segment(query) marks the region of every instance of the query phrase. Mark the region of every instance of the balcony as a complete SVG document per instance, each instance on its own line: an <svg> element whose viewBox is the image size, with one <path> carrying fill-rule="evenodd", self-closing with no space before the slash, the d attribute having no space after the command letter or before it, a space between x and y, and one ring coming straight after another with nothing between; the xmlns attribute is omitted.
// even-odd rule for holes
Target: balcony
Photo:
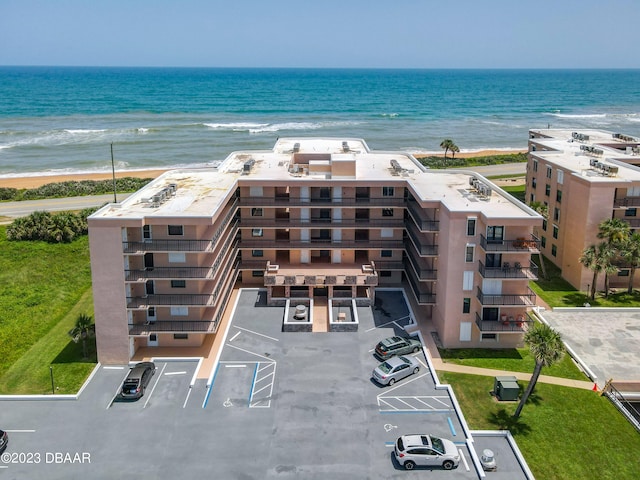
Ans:
<svg viewBox="0 0 640 480"><path fill-rule="evenodd" d="M347 198L312 198L292 197L289 196L285 197L243 197L239 199L239 207L269 207L273 206L278 207L405 207L405 201L403 198L393 197L385 197L373 198L369 197Z"/></svg>
<svg viewBox="0 0 640 480"><path fill-rule="evenodd" d="M481 234L480 246L487 252L520 252L539 253L540 244L540 240L532 234L528 238L522 237L508 240L504 239L488 238Z"/></svg>
<svg viewBox="0 0 640 480"><path fill-rule="evenodd" d="M425 237L421 238L419 233L415 231L413 227L409 226L405 231L407 232L407 236L420 256L438 256L438 246L431 244L427 244L428 241Z"/></svg>
<svg viewBox="0 0 640 480"><path fill-rule="evenodd" d="M628 196L626 197L618 198L614 199L614 207L620 207L624 208L629 207L636 207L640 206L640 196Z"/></svg>
<svg viewBox="0 0 640 480"><path fill-rule="evenodd" d="M277 265L268 263L264 279L264 286L275 286L279 285L290 286L359 286L366 285L375 287L378 283L378 275L373 265L337 264L329 264Z"/></svg>
<svg viewBox="0 0 640 480"><path fill-rule="evenodd" d="M430 268L417 258L413 255L412 250L407 250L407 256L405 259L405 270L411 268L415 273L420 281L429 280L437 280L437 270Z"/></svg>
<svg viewBox="0 0 640 480"><path fill-rule="evenodd" d="M294 219L272 218L269 219L253 217L241 218L240 225L243 228L347 228L404 228L404 220L395 218L361 219L337 219L313 217L309 219L302 219L298 218Z"/></svg>
<svg viewBox="0 0 640 480"><path fill-rule="evenodd" d="M250 239L243 239L240 241L239 248L244 249L284 249L289 250L294 248L301 249L330 249L334 248L345 249L368 249L395 250L403 249L404 246L402 240L363 240L359 241L353 240L345 240L335 241L329 238L327 239L313 238L307 241L283 239L283 240L254 237Z"/></svg>
<svg viewBox="0 0 640 480"><path fill-rule="evenodd" d="M481 332L502 333L512 333L521 334L527 331L535 322L533 318L527 313L519 315L515 317L507 317L507 320L483 320L477 312L475 315L476 319L475 322Z"/></svg>
<svg viewBox="0 0 640 480"><path fill-rule="evenodd" d="M477 297L481 304L485 306L497 305L514 306L534 306L536 302L536 295L528 286L525 293L517 294L487 294L483 293L480 287L477 287Z"/></svg>
<svg viewBox="0 0 640 480"><path fill-rule="evenodd" d="M501 267L486 267L482 261L479 261L479 271L483 278L519 279L537 280L538 276L538 266L534 263L532 261L528 267L524 267L518 262L514 262L513 266L508 262L504 262Z"/></svg>
<svg viewBox="0 0 640 480"><path fill-rule="evenodd" d="M215 321L202 321L183 320L179 321L159 321L142 324L129 324L129 335L134 336L147 335L150 333L161 333L165 332L182 333L208 333L216 331L217 325Z"/></svg>
<svg viewBox="0 0 640 480"><path fill-rule="evenodd" d="M429 218L428 216L422 209L415 201L408 201L407 204L407 209L411 217L418 228L423 232L435 232L439 231L439 221L434 220Z"/></svg>
<svg viewBox="0 0 640 480"><path fill-rule="evenodd" d="M125 270L125 281L131 282L142 281L149 279L210 279L214 277L215 271L214 267L155 267L136 270Z"/></svg>
<svg viewBox="0 0 640 480"><path fill-rule="evenodd" d="M149 306L214 306L217 295L211 294L149 294L149 295L137 297L127 297L127 308L145 308Z"/></svg>

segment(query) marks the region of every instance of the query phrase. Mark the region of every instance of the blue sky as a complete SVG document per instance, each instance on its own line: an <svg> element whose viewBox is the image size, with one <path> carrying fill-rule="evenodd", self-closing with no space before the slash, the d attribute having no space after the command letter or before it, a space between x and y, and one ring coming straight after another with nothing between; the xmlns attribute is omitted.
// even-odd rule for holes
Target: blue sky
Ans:
<svg viewBox="0 0 640 480"><path fill-rule="evenodd" d="M640 68L640 41L637 34L640 23L640 0L539 0L532 2L515 0L258 0L0 0L0 65L191 66L214 67L376 67L399 68Z"/></svg>

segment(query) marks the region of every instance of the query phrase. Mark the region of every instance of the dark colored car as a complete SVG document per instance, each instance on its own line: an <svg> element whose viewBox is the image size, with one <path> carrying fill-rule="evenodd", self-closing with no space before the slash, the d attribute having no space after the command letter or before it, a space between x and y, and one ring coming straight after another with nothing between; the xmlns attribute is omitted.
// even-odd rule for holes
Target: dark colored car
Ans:
<svg viewBox="0 0 640 480"><path fill-rule="evenodd" d="M8 444L8 437L7 433L2 430L0 430L0 453L2 453L6 448Z"/></svg>
<svg viewBox="0 0 640 480"><path fill-rule="evenodd" d="M383 340L378 343L375 348L375 353L378 358L385 360L393 356L419 352L422 346L419 340L405 337L393 336L395 337L390 337Z"/></svg>
<svg viewBox="0 0 640 480"><path fill-rule="evenodd" d="M124 399L140 399L144 394L144 392L155 372L156 368L154 362L140 362L133 366L123 383L121 391L121 397Z"/></svg>

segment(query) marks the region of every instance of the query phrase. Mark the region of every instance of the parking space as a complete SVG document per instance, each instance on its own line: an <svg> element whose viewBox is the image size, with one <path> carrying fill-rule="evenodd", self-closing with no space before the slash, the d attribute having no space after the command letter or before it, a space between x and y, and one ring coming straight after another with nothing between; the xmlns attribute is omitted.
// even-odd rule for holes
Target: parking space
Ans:
<svg viewBox="0 0 640 480"><path fill-rule="evenodd" d="M427 433L453 440L463 457L457 470L427 469L431 478L477 479L462 427L446 390L435 386L423 353L412 354L419 362L421 371L385 388L373 381L370 373L381 362L373 356L373 348L382 338L405 334L404 328L412 319L401 291L380 291L375 308L358 307L359 332L311 333L281 332L284 307L267 307L263 291L245 290L240 293L233 320L228 329L218 363L209 381L198 380L191 384L198 362L155 360L157 370L144 395L138 402L111 402L128 371L128 367L101 367L78 401L10 403L12 429L37 429L23 442L18 438L12 448L92 453L91 466L60 465L55 472L42 466L8 465L14 478L110 478L130 469L131 452L139 451L140 445L153 445L161 441L164 446L160 454L136 456L137 469L154 478L182 477L347 479L356 478L419 478L426 470L406 471L393 460L393 445L400 434ZM63 442L55 437L64 430Z"/></svg>

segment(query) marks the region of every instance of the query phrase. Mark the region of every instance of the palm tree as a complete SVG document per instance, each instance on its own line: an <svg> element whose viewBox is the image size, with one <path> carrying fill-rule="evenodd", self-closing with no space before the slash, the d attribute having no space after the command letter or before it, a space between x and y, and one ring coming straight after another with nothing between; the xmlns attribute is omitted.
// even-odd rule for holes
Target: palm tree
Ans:
<svg viewBox="0 0 640 480"><path fill-rule="evenodd" d="M611 246L617 247L625 241L630 236L630 227L628 223L623 220L616 218L612 218L601 222L598 227L599 229L598 238L605 239Z"/></svg>
<svg viewBox="0 0 640 480"><path fill-rule="evenodd" d="M622 257L626 260L627 264L630 268L630 271L628 287L628 294L632 294L633 290L634 277L636 269L640 266L640 233L634 233L629 236L622 246L621 251Z"/></svg>
<svg viewBox="0 0 640 480"><path fill-rule="evenodd" d="M95 326L93 322L93 319L90 315L82 314L77 317L74 328L68 332L74 342L77 343L82 339L83 358L87 359L86 339L95 335Z"/></svg>
<svg viewBox="0 0 640 480"><path fill-rule="evenodd" d="M445 150L444 156L445 160L447 157L447 152L452 149L455 145L453 141L450 139L445 139L441 142L440 147Z"/></svg>
<svg viewBox="0 0 640 480"><path fill-rule="evenodd" d="M593 300L595 299L596 288L596 284L598 275L602 270L602 266L598 258L598 250L595 245L591 245L591 246L585 249L579 259L580 263L587 268L593 271L593 276L591 284L590 298Z"/></svg>
<svg viewBox="0 0 640 480"><path fill-rule="evenodd" d="M453 143L450 147L450 149L452 152L452 159L455 158L455 154L458 153L459 153L460 150L458 146L454 144Z"/></svg>
<svg viewBox="0 0 640 480"><path fill-rule="evenodd" d="M565 351L564 345L560 334L546 324L542 323L536 323L533 327L526 332L524 338L525 343L529 345L530 350L535 360L535 367L532 376L526 389L514 414L514 418L518 418L528 398L535 387L542 368L542 367L553 365L562 359Z"/></svg>

